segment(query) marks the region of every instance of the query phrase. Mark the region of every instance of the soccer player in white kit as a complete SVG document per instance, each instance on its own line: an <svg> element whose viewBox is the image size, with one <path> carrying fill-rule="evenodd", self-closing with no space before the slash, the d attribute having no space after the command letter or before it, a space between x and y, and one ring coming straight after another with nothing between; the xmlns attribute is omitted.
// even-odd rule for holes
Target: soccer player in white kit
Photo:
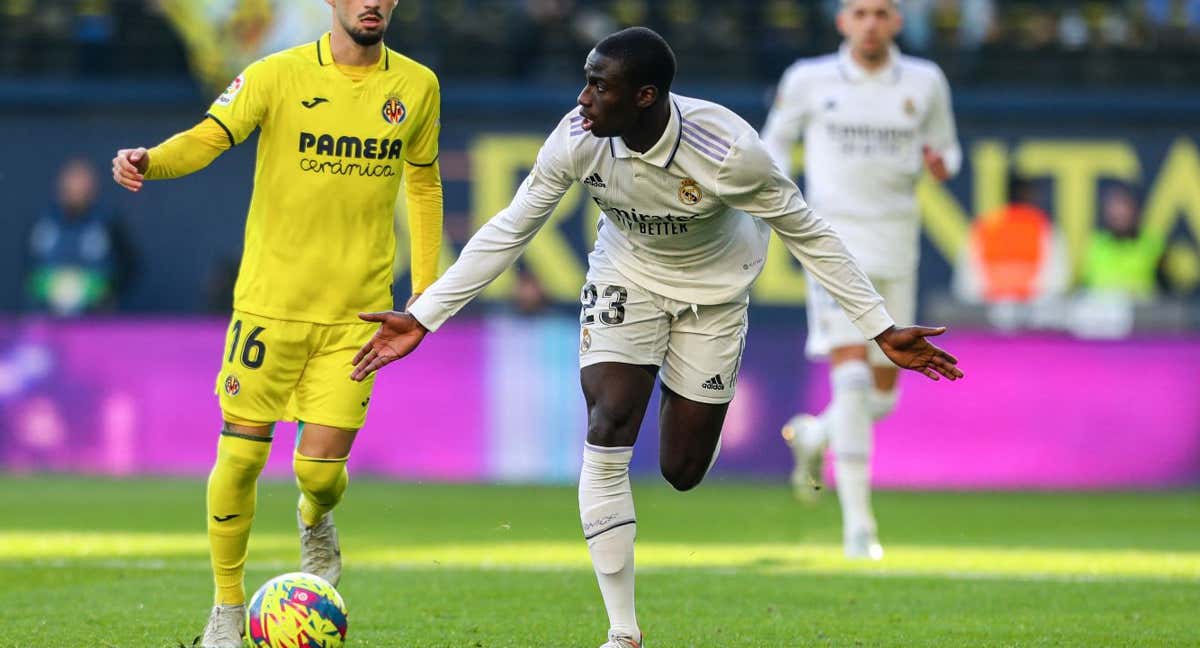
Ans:
<svg viewBox="0 0 1200 648"><path fill-rule="evenodd" d="M903 20L894 0L843 0L836 24L846 40L836 54L794 63L780 81L775 102L762 133L763 142L783 172L791 178L791 150L800 137L805 143L806 194L814 209L829 222L885 300L889 312L902 324L914 321L919 243L919 215L914 189L924 166L937 180L946 180L959 170L962 155L957 140L948 84L941 70L932 62L901 55L893 42ZM825 447L832 441L838 492L843 514L844 551L848 557L880 559L883 555L870 502L870 460L873 443L872 424L892 411L897 401L897 369L877 346L864 337L829 291L809 274L807 354L814 358L831 359L832 400L821 416L796 415L782 429L797 461L791 480L798 498L811 500L820 488Z"/></svg>
<svg viewBox="0 0 1200 648"><path fill-rule="evenodd" d="M428 332L434 331L514 262L573 184L579 182L603 211L582 294L580 372L589 419L579 487L581 522L609 620L607 648L638 648L643 641L634 610L634 546L636 519L628 472L635 442L657 375L662 385L660 467L665 478L679 491L698 486L716 457L723 420L733 394L747 328L748 289L761 270L771 228L852 317L863 338L874 338L895 363L933 377L961 378L955 359L924 339L945 329L895 327L880 298L829 226L806 206L797 187L778 170L752 127L729 110L712 103L669 93L676 62L668 44L650 29L630 28L605 37L589 54L585 67L586 84L575 108L565 115L546 141L512 202L474 235L455 264L404 313L364 313L364 320L381 322L378 334L357 354L355 380L412 351Z"/></svg>

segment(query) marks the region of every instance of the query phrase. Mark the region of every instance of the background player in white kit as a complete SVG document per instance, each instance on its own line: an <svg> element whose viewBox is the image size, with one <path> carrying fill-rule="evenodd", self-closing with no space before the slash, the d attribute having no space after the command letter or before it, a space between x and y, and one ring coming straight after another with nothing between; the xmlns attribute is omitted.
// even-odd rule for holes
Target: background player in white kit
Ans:
<svg viewBox="0 0 1200 648"><path fill-rule="evenodd" d="M901 55L893 42L903 22L895 0L843 0L836 24L846 40L836 54L795 63L784 74L761 137L778 165L791 178L791 152L796 139L805 139L806 196L813 207L832 226L883 297L890 313L902 324L915 320L919 225L915 188L924 167L938 180L946 180L958 171L961 161L947 80L935 63ZM847 557L880 559L883 555L870 502L870 461L873 442L872 423L889 414L897 403L897 369L879 349L865 338L830 294L809 275L807 353L812 358L828 357L831 362L832 401L820 416L797 415L782 428L797 462L791 478L798 498L811 499L820 488L824 450L832 440L839 498L843 514L844 547Z"/></svg>
<svg viewBox="0 0 1200 648"><path fill-rule="evenodd" d="M628 472L634 443L658 374L662 384L660 465L664 476L679 491L698 486L715 459L744 344L749 288L761 269L770 227L853 317L862 337L875 338L893 361L931 377L961 378L955 359L924 339L945 329L895 328L879 297L831 229L808 208L795 185L778 171L753 128L730 111L712 103L669 93L676 62L667 42L647 28L630 28L604 38L589 55L584 69L587 82L575 109L563 117L538 154L537 161L510 205L474 234L456 263L404 313L371 313L362 318L382 323L379 332L355 359L355 380L405 355L482 290L518 257L571 186L579 181L603 212L582 295L580 365L589 421L579 488L581 521L609 619L608 648L638 648L643 641L634 610L633 552L636 522Z"/></svg>

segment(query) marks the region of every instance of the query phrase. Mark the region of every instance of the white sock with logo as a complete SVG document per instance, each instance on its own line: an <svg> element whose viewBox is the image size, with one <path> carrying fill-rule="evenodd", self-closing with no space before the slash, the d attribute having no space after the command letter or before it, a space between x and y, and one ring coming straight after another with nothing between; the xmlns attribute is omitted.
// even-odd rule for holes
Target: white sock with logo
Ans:
<svg viewBox="0 0 1200 648"><path fill-rule="evenodd" d="M634 544L636 533L636 519L629 477L629 466L632 456L632 447L607 448L585 444L579 487L579 504L582 526L610 623L610 633L629 636L640 641L641 634L637 624L634 601Z"/></svg>
<svg viewBox="0 0 1200 648"><path fill-rule="evenodd" d="M835 455L835 472L838 494L843 514L843 528L847 535L866 531L875 532L876 526L870 503L870 461L873 442L872 421L868 403L869 394L872 390L871 368L863 361L850 361L834 367L831 373L833 396L830 415L832 448Z"/></svg>

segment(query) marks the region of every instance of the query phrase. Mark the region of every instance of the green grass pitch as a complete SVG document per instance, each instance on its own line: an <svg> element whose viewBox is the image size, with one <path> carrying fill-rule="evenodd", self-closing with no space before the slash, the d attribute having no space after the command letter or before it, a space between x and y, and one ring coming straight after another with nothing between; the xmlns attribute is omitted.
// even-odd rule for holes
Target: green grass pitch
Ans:
<svg viewBox="0 0 1200 648"><path fill-rule="evenodd" d="M1194 646L1200 643L1200 501L1197 492L1088 494L964 494L878 493L876 504L887 556L879 565L841 560L837 504L832 496L813 509L793 503L783 484L725 482L716 478L692 493L677 494L657 480L634 484L638 513L638 610L649 648L843 646ZM607 624L579 530L574 488L398 484L356 479L336 515L346 564L341 590L350 610L349 646L403 648L594 648L603 642ZM198 636L211 603L201 480L113 480L0 477L5 503L0 512L0 573L4 582L0 646L19 648L179 647ZM248 589L297 566L294 484L262 483L249 560Z"/></svg>

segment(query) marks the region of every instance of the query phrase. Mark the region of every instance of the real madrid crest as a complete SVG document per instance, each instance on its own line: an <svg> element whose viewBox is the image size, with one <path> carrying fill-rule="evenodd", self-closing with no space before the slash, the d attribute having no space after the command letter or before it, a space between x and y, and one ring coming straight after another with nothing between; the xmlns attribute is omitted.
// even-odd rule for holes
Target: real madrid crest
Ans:
<svg viewBox="0 0 1200 648"><path fill-rule="evenodd" d="M911 117L915 115L916 111L916 107L914 101L910 98L906 98L903 107L905 114Z"/></svg>
<svg viewBox="0 0 1200 648"><path fill-rule="evenodd" d="M382 116L387 123L394 125L398 125L406 119L407 115L407 110L404 104L397 95L389 95L382 107L381 112Z"/></svg>
<svg viewBox="0 0 1200 648"><path fill-rule="evenodd" d="M702 191L698 184L691 178L686 178L681 181L678 193L679 200L686 205L694 205L700 202L703 197Z"/></svg>
<svg viewBox="0 0 1200 648"><path fill-rule="evenodd" d="M581 332L580 347L580 354L585 353L590 349L592 342L589 329L583 328Z"/></svg>

